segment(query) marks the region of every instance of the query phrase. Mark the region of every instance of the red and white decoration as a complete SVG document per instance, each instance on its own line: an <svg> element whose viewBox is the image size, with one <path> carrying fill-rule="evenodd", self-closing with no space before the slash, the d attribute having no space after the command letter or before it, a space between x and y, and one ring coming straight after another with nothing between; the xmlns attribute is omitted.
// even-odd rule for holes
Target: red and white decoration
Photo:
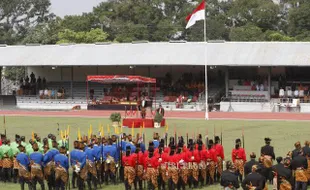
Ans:
<svg viewBox="0 0 310 190"><path fill-rule="evenodd" d="M197 22L195 21L204 20L205 18L205 0L203 0L199 5L191 14L186 17L187 22L186 29L190 28L192 26Z"/></svg>
<svg viewBox="0 0 310 190"><path fill-rule="evenodd" d="M97 82L102 83L145 83L156 84L156 80L155 78L151 78L139 76L135 76L119 75L103 75L105 76L99 75L90 75L92 76L87 76L87 81Z"/></svg>

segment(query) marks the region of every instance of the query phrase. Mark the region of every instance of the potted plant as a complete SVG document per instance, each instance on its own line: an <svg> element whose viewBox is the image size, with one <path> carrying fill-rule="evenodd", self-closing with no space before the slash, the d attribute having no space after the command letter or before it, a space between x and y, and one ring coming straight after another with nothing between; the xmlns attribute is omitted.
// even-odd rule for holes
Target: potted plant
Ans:
<svg viewBox="0 0 310 190"><path fill-rule="evenodd" d="M161 127L161 123L163 119L163 116L157 112L154 118L154 127L156 128L160 128Z"/></svg>
<svg viewBox="0 0 310 190"><path fill-rule="evenodd" d="M113 113L110 115L110 119L112 122L112 126L114 127L118 127L119 125L120 120L121 122L121 114L119 113Z"/></svg>

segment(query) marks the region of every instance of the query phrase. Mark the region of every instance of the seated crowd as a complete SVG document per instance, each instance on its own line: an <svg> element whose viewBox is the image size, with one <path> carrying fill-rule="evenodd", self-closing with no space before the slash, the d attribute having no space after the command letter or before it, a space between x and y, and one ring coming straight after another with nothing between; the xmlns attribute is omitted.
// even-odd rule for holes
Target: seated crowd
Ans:
<svg viewBox="0 0 310 190"><path fill-rule="evenodd" d="M36 79L36 78L33 72L30 75L30 79L27 75L26 78L21 78L20 81L20 88L17 92L18 95L39 95L40 99L64 99L65 97L65 91L64 87L60 88L57 90L53 89L49 89L47 86L46 78L44 76L42 80L40 76Z"/></svg>
<svg viewBox="0 0 310 190"><path fill-rule="evenodd" d="M90 88L89 93L89 99L91 100L92 104L116 104L120 102L138 102L140 96L140 100L144 99L145 100L149 100L155 95L153 90L151 86L150 91L150 95L147 88L148 87L135 87L128 85L112 85L111 87L105 88L104 89L103 96L100 97L102 98L96 99L95 94L95 90ZM155 89L159 91L159 88Z"/></svg>
<svg viewBox="0 0 310 190"><path fill-rule="evenodd" d="M268 87L268 83L267 80L261 80L257 79L259 80L239 80L238 82L238 86L249 86L251 91L266 91Z"/></svg>
<svg viewBox="0 0 310 190"><path fill-rule="evenodd" d="M164 90L164 101L167 102L176 102L177 107L182 107L184 102L190 103L193 102L197 102L198 100L199 95L205 90L204 77L204 76L200 74L194 77L191 73L184 73L178 80L172 81L170 73L167 73L165 77L161 82L161 86Z"/></svg>
<svg viewBox="0 0 310 190"><path fill-rule="evenodd" d="M65 92L66 92L63 86L62 88L61 88L57 90L45 88L45 90L39 90L39 93L40 99L64 99L65 97Z"/></svg>

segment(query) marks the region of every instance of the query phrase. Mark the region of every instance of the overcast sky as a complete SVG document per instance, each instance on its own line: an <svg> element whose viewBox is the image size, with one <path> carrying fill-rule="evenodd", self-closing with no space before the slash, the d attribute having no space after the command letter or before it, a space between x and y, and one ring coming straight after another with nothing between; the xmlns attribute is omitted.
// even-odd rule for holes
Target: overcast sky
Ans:
<svg viewBox="0 0 310 190"><path fill-rule="evenodd" d="M75 15L80 14L84 12L91 12L94 6L98 5L99 3L105 1L103 0L50 0L51 2L51 12L55 13L58 16L62 17L66 15Z"/></svg>

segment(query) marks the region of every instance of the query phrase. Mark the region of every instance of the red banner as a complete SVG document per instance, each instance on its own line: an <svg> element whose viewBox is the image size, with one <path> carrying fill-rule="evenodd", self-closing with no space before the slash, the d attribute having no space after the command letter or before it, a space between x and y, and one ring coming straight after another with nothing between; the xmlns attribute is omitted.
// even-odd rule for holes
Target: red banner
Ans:
<svg viewBox="0 0 310 190"><path fill-rule="evenodd" d="M156 79L155 78L151 78L139 76L135 76L119 75L90 75L92 76L87 76L87 81L105 83L135 83L139 82L144 83L150 83L154 84L156 83Z"/></svg>

